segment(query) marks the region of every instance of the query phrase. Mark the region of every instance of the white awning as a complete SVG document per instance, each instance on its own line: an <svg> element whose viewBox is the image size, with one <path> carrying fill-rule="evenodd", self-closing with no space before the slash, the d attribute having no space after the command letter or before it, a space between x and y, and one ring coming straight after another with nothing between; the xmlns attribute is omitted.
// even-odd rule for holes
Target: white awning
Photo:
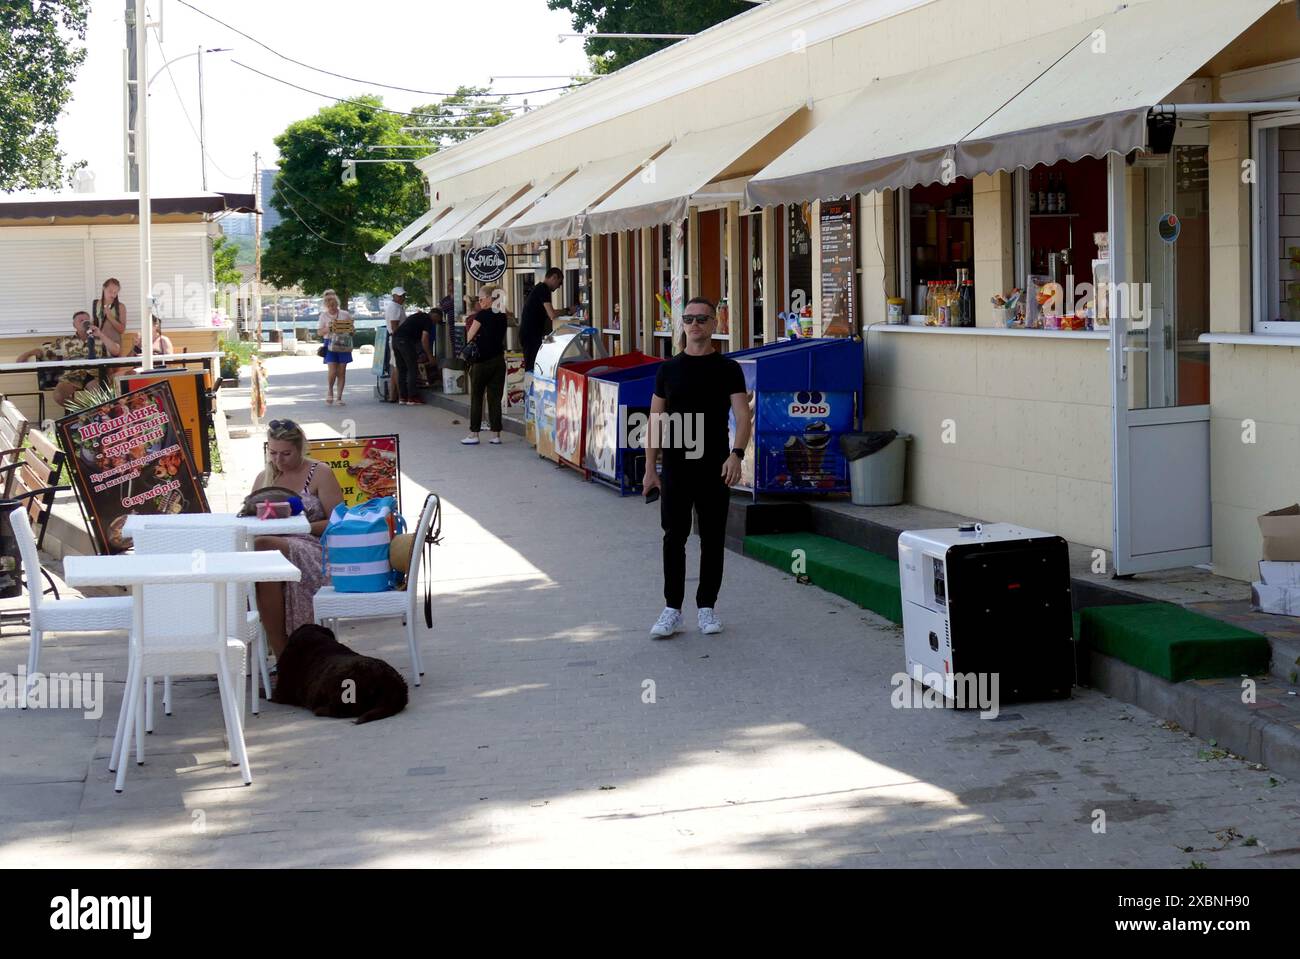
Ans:
<svg viewBox="0 0 1300 959"><path fill-rule="evenodd" d="M662 151L661 147L651 150L639 150L609 159L591 162L581 168L501 232L507 243L523 243L580 236L584 231L583 219L586 212L604 199L626 180L642 169Z"/></svg>
<svg viewBox="0 0 1300 959"><path fill-rule="evenodd" d="M746 170L733 169L742 158L779 126L805 107L801 105L757 118L687 134L670 146L638 175L633 177L587 214L585 222L586 231L595 234L634 229L679 221L685 218L690 198L712 182L728 173L751 173L763 164L760 158Z"/></svg>
<svg viewBox="0 0 1300 959"><path fill-rule="evenodd" d="M951 146L997 110L1090 33L1090 26L1078 25L1027 41L901 75L877 79L750 180L745 192L750 205L771 205L869 192L873 190L945 181L952 179Z"/></svg>
<svg viewBox="0 0 1300 959"><path fill-rule="evenodd" d="M522 184L516 184L498 190L491 194L469 199L455 204L451 212L432 226L403 249L401 255L403 261L412 261L455 252L461 240L469 235L488 217L494 214L526 187Z"/></svg>
<svg viewBox="0 0 1300 959"><path fill-rule="evenodd" d="M393 237L374 254L367 254L367 258L371 263L386 265L390 262L393 255L406 245L417 235L428 228L449 211L452 207L448 205L437 205L427 211Z"/></svg>
<svg viewBox="0 0 1300 959"><path fill-rule="evenodd" d="M966 176L1114 152L1126 153L1145 145L1147 110L1159 103L1272 8L1277 0L1151 0L1105 15L1088 36L1021 93L977 127L956 148L958 174Z"/></svg>
<svg viewBox="0 0 1300 959"><path fill-rule="evenodd" d="M489 245L500 241L500 231L548 194L558 185L574 173L573 169L539 179L529 189L482 223L472 237L472 242L475 247Z"/></svg>
<svg viewBox="0 0 1300 959"><path fill-rule="evenodd" d="M1150 0L1001 48L876 81L750 180L746 193L749 203L766 205L946 181L954 177L1112 152L1127 152L1145 144L1145 110L1159 102L1274 5L1274 0Z"/></svg>

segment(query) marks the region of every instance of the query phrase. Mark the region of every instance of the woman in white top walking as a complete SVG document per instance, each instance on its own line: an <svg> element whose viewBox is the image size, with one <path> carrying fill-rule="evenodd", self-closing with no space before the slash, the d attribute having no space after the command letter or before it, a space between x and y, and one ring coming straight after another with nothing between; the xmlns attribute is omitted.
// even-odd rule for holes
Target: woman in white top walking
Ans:
<svg viewBox="0 0 1300 959"><path fill-rule="evenodd" d="M353 337L355 332L355 324L349 312L340 308L340 299L334 290L327 290L323 295L323 302L318 331L324 342L324 359L328 372L326 405L332 405L335 401L335 389L337 383L337 401L340 406L346 405L343 397L346 379L346 365L352 362Z"/></svg>

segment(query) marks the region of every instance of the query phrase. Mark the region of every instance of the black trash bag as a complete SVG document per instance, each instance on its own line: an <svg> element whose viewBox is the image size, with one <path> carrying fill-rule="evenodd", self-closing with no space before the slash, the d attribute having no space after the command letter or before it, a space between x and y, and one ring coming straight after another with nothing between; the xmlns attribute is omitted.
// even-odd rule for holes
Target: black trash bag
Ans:
<svg viewBox="0 0 1300 959"><path fill-rule="evenodd" d="M879 451L889 445L898 435L897 431L892 429L884 431L850 432L841 434L839 441L841 450L846 459L851 462L870 455Z"/></svg>

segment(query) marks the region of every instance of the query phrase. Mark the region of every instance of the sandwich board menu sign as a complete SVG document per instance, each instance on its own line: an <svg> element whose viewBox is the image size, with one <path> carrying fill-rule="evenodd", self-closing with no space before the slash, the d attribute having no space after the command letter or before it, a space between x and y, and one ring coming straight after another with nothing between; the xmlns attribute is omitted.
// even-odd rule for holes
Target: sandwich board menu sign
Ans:
<svg viewBox="0 0 1300 959"><path fill-rule="evenodd" d="M121 553L132 545L121 531L130 514L149 515L210 512L175 402L170 382L165 379L83 411L67 415L56 422L56 430L67 457L73 483L99 554Z"/></svg>
<svg viewBox="0 0 1300 959"><path fill-rule="evenodd" d="M399 441L397 435L377 435L346 439L308 440L308 456L326 464L334 474L342 490L344 503L349 508L378 497L395 496L400 512L400 470Z"/></svg>

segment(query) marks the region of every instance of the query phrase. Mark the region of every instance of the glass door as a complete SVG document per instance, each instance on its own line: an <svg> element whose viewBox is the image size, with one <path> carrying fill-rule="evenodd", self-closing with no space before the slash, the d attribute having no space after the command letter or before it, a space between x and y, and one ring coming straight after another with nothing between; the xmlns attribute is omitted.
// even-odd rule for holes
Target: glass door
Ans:
<svg viewBox="0 0 1300 959"><path fill-rule="evenodd" d="M1209 331L1209 235L1208 146L1200 143L1176 143L1168 156L1139 159L1135 171L1136 211L1142 227L1133 231L1137 249L1132 257L1141 282L1131 287L1127 341L1130 409L1151 409L1201 405L1209 403L1209 347L1198 338Z"/></svg>
<svg viewBox="0 0 1300 959"><path fill-rule="evenodd" d="M1109 262L1108 312L1111 320L1113 499L1113 572L1120 576L1205 563L1211 560L1211 524L1208 385L1208 354L1197 339L1208 328L1208 198L1204 144L1177 143L1168 155L1139 157L1131 168L1122 156L1110 155L1108 176Z"/></svg>

